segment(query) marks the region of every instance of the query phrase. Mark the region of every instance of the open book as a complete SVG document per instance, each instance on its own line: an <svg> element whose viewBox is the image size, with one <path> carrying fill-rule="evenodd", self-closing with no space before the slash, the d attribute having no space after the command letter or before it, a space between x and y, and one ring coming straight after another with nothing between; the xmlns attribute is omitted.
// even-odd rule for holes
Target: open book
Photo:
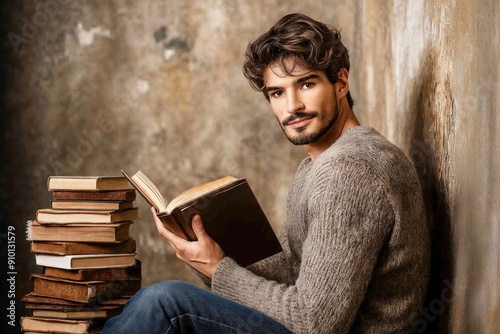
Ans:
<svg viewBox="0 0 500 334"><path fill-rule="evenodd" d="M206 233L219 244L226 256L231 257L242 266L246 266L282 251L280 244L269 222L245 178L236 178L229 176L193 187L183 192L170 201L166 200L153 182L140 171L130 177L123 169L122 173L145 199L152 206L156 208L158 216L166 228L178 236L190 241L197 241L196 235L191 227L192 217L197 214L201 216Z"/></svg>

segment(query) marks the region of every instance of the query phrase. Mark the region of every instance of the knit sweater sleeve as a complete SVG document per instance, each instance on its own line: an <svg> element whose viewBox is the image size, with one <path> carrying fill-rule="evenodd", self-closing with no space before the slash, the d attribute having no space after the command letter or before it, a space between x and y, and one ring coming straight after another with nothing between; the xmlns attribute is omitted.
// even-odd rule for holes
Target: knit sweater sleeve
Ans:
<svg viewBox="0 0 500 334"><path fill-rule="evenodd" d="M283 251L260 261L247 267L248 270L257 275L265 278L269 280L272 280L283 283L294 283L291 280L291 269L289 261L287 259L290 253L286 237L286 233L281 233L279 237L280 244L282 245ZM212 283L210 279L197 271L191 268L198 278L209 288L211 288Z"/></svg>
<svg viewBox="0 0 500 334"><path fill-rule="evenodd" d="M324 165L316 170L312 182L309 186L310 194L307 205L307 233L301 248L302 255L298 277L294 284L280 283L255 274L239 266L231 258L225 258L218 266L212 281L212 291L255 309L274 318L295 333L347 333L351 326L362 302L380 251L390 231L394 221L394 215L386 188L373 173L370 167L362 163L344 162Z"/></svg>
<svg viewBox="0 0 500 334"><path fill-rule="evenodd" d="M256 263L246 268L253 273L264 278L282 283L286 283L293 284L291 271L292 272L290 263L288 259L290 252L286 235L284 230L279 237L280 244L282 245L283 251L270 257Z"/></svg>

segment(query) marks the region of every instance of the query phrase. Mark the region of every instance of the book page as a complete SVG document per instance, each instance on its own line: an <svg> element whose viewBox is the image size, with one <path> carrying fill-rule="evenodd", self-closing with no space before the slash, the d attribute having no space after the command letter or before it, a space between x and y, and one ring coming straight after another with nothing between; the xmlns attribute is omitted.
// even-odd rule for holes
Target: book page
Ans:
<svg viewBox="0 0 500 334"><path fill-rule="evenodd" d="M168 205L166 209L167 212L170 213L178 206L208 194L214 190L221 188L237 180L235 177L230 176L226 176L226 177L200 185L191 188L183 192L174 198Z"/></svg>
<svg viewBox="0 0 500 334"><path fill-rule="evenodd" d="M139 170L138 172L131 177L138 187L140 187L142 191L150 200L154 205L159 212L165 211L168 204L168 202L162 195L158 189L148 177L146 176Z"/></svg>

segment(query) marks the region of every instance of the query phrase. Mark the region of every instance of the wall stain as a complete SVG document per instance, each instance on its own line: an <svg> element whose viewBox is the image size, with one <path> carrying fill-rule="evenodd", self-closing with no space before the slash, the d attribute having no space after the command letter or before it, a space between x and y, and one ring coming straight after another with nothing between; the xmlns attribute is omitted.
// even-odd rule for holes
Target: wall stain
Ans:
<svg viewBox="0 0 500 334"><path fill-rule="evenodd" d="M425 320L425 333L446 333L450 314L451 305L442 301L442 290L448 288L445 284L453 282L453 273L450 206L450 188L449 153L447 144L450 139L449 135L453 130L454 109L452 93L449 84L449 74L441 73L437 60L436 51L429 47L423 54L418 80L415 84L410 103L414 119L414 126L410 154L416 167L421 184L427 211L427 218L431 235L431 274L429 283L428 294L424 307L426 315L420 317ZM444 305L444 309L432 308L437 303Z"/></svg>

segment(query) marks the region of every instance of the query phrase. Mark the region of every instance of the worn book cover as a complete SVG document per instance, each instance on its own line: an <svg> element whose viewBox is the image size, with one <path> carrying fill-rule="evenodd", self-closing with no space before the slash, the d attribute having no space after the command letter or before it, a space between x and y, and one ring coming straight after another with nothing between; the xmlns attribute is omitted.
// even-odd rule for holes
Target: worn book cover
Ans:
<svg viewBox="0 0 500 334"><path fill-rule="evenodd" d="M36 295L31 292L24 296L21 300L25 305L29 305L33 307L42 307L46 305L50 305L68 307L72 306L77 307L98 307L102 306L111 305L121 306L125 305L128 300L128 298L113 297L112 295L103 295L103 297L96 300L94 300L90 303L81 302L77 302L59 298L43 296Z"/></svg>
<svg viewBox="0 0 500 334"><path fill-rule="evenodd" d="M71 242L49 242L35 241L31 242L30 248L31 252L45 254L64 255L87 254L109 254L132 253L136 252L136 244L135 239L131 238L121 242L109 243L93 243Z"/></svg>
<svg viewBox="0 0 500 334"><path fill-rule="evenodd" d="M47 187L49 191L73 190L78 191L96 191L119 190L125 190L129 188L127 180L122 176L50 176L47 180Z"/></svg>
<svg viewBox="0 0 500 334"><path fill-rule="evenodd" d="M130 278L126 280L113 280L107 281L109 290L112 294L114 298L131 298L141 287L141 278Z"/></svg>
<svg viewBox="0 0 500 334"><path fill-rule="evenodd" d="M93 223L81 224L76 223L69 225L43 225L35 221L27 221L27 239L33 241L47 241L70 242L108 243L113 243L130 239L129 228L132 222L111 223L97 224Z"/></svg>
<svg viewBox="0 0 500 334"><path fill-rule="evenodd" d="M36 295L63 299L85 303L89 303L98 298L99 295L107 293L109 285L104 281L75 281L57 278L39 274L32 274L31 278L33 282L33 294Z"/></svg>
<svg viewBox="0 0 500 334"><path fill-rule="evenodd" d="M132 201L136 199L136 194L135 189L127 189L129 190L109 191L53 191L52 194L54 200L70 200L93 201Z"/></svg>
<svg viewBox="0 0 500 334"><path fill-rule="evenodd" d="M36 305L33 307L30 305L25 307L31 310L33 317L43 317L63 319L99 319L109 318L120 314L123 308L122 306L112 306L90 307L91 306L83 307L68 306L48 305Z"/></svg>
<svg viewBox="0 0 500 334"><path fill-rule="evenodd" d="M128 267L114 268L81 269L71 270L49 267L44 267L42 272L46 275L66 279L82 281L99 280L105 281L110 280L125 280L141 278L141 261L136 260L136 264Z"/></svg>
<svg viewBox="0 0 500 334"><path fill-rule="evenodd" d="M52 200L51 205L52 209L63 210L86 210L90 211L94 210L111 211L123 210L130 209L134 207L133 201L100 201L92 200L94 201L72 200Z"/></svg>
<svg viewBox="0 0 500 334"><path fill-rule="evenodd" d="M130 208L132 209L120 210L92 210L94 211L86 210L67 210L45 209L39 209L36 213L36 220L40 223L60 223L64 224L75 223L113 223L125 221L131 221L139 218L138 213L138 208Z"/></svg>
<svg viewBox="0 0 500 334"><path fill-rule="evenodd" d="M101 329L104 324L104 320L74 320L60 319L36 317L22 317L20 321L21 325L21 329L23 332L46 333L57 333L80 334L89 334L100 333Z"/></svg>
<svg viewBox="0 0 500 334"><path fill-rule="evenodd" d="M226 256L233 258L236 262L243 266L249 265L282 251L281 246L267 218L245 178L238 179L231 177L227 177L192 188L180 194L169 203L165 200L154 184L140 171L131 177L123 171L122 172L143 197L158 210L158 216L167 228L177 235L191 241L196 241L196 236L191 227L191 221L194 215L199 214L202 219L204 227L209 236L220 245Z"/></svg>

